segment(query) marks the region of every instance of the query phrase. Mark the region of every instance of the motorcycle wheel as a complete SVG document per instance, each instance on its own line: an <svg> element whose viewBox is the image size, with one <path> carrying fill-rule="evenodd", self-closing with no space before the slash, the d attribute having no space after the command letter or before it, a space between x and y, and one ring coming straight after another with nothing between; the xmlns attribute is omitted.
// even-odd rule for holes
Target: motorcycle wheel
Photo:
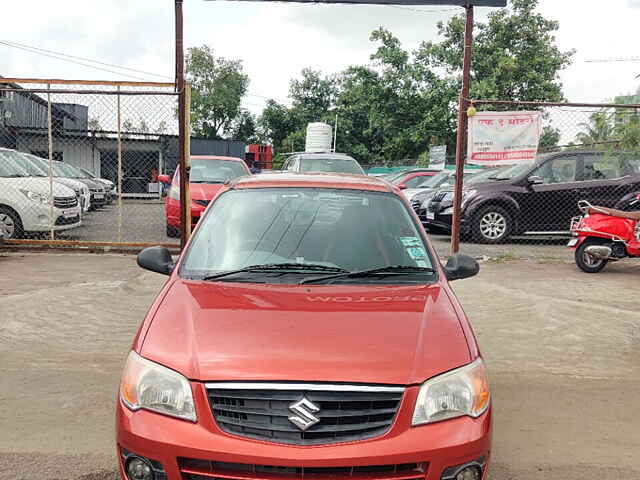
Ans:
<svg viewBox="0 0 640 480"><path fill-rule="evenodd" d="M595 259L586 253L586 248L590 246L599 244L601 242L586 240L575 250L575 261L577 266L585 273L598 273L604 269L609 260Z"/></svg>

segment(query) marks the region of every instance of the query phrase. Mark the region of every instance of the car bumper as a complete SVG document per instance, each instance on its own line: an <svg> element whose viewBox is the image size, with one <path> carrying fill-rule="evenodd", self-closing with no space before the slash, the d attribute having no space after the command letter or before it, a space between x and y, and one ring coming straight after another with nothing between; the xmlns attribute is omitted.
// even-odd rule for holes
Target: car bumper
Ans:
<svg viewBox="0 0 640 480"><path fill-rule="evenodd" d="M193 423L142 410L133 413L118 400L116 417L117 439L121 476L125 479L122 449L160 463L168 480L204 480L208 478L224 478L230 480L300 480L302 475L278 474L276 468L270 473L257 473L255 466L321 468L340 468L342 473L316 477L319 480L350 478L347 467L404 465L416 463L423 466L422 471L407 473L372 473L362 476L362 480L441 480L445 471L451 472L450 468L480 460L484 463L483 478L486 478L491 446L491 409L476 419L465 417L411 428L411 419L418 388L408 388L393 427L388 433L376 438L350 443L304 447L262 442L224 433L217 426L209 408L203 384L193 384L199 422ZM214 473L215 466L210 462L223 462L228 470L230 464L236 464L222 475Z"/></svg>
<svg viewBox="0 0 640 480"><path fill-rule="evenodd" d="M166 203L166 212L167 225L172 227L179 228L181 223L180 216L180 211L179 204L176 202ZM196 204L192 204L191 209L191 225L192 229L194 228L200 219L201 215L203 214L206 209L206 207Z"/></svg>
<svg viewBox="0 0 640 480"><path fill-rule="evenodd" d="M50 207L45 205L26 209L21 215L24 231L29 232L43 232L52 230L50 222ZM53 231L59 231L66 230L78 227L81 223L81 217L80 206L63 209L53 208Z"/></svg>

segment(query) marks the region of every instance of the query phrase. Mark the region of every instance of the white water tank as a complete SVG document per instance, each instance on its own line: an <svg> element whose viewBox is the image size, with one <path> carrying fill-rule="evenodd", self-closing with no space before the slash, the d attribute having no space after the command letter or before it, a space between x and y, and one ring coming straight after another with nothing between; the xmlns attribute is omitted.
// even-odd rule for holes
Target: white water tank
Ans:
<svg viewBox="0 0 640 480"><path fill-rule="evenodd" d="M333 135L331 126L325 123L320 122L308 123L306 131L305 152L315 153L318 152L330 152L332 148Z"/></svg>

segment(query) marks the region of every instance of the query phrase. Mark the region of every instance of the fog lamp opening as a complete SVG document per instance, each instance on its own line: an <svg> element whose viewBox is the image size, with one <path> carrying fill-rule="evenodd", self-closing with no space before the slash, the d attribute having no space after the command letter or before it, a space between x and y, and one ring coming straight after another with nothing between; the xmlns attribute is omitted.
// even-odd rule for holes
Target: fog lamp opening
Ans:
<svg viewBox="0 0 640 480"><path fill-rule="evenodd" d="M135 456L131 456L126 460L125 467L126 473L129 480L154 480L154 474L152 466L146 459L139 457Z"/></svg>

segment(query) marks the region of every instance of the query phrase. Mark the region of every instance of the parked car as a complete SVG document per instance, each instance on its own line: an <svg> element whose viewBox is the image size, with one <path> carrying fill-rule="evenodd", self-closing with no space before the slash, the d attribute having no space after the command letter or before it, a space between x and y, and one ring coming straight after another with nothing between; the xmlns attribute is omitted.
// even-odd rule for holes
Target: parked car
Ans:
<svg viewBox="0 0 640 480"><path fill-rule="evenodd" d="M93 210L104 205L105 199L105 194L104 187L99 183L87 178L83 175L81 176L76 172L69 170L68 165L59 161L52 161L53 173L58 181L63 181L69 179L79 182L85 185L89 191L89 197L85 204L85 208L89 210ZM49 161L31 154L30 158L39 168L45 171L48 177L49 167Z"/></svg>
<svg viewBox="0 0 640 480"><path fill-rule="evenodd" d="M339 153L300 153L290 156L283 165L282 171L305 173L317 172L332 173L338 173L366 175L359 163L353 158L345 154Z"/></svg>
<svg viewBox="0 0 640 480"><path fill-rule="evenodd" d="M477 241L485 243L499 243L514 235L531 234L568 234L572 218L579 215L578 200L586 200L595 205L612 208L626 195L640 190L640 156L631 153L575 150L541 156L533 165L523 166L520 174L506 180L480 183L464 190L461 217L461 231Z"/></svg>
<svg viewBox="0 0 640 480"><path fill-rule="evenodd" d="M416 195L420 195L424 197L429 197L438 189L455 183L456 174L455 170L445 170L433 176L425 177L419 184L412 188L403 190L403 192L406 197L411 203ZM479 170L465 170L464 173L465 178L473 175L479 172Z"/></svg>
<svg viewBox="0 0 640 480"><path fill-rule="evenodd" d="M191 156L191 163L189 188L191 200L191 217L192 229L196 225L211 200L224 184L238 177L251 174L245 162L241 158L218 156ZM177 169L172 179L167 175L159 175L158 180L164 184L170 186L165 202L166 228L166 234L170 237L179 237L181 221L180 216L180 182L179 173Z"/></svg>
<svg viewBox="0 0 640 480"><path fill-rule="evenodd" d="M108 187L101 182L93 179L78 168L67 163L61 162L58 165L61 171L69 178L73 178L86 184L90 190L91 196L91 204L93 209L102 207L107 203L108 197Z"/></svg>
<svg viewBox="0 0 640 480"><path fill-rule="evenodd" d="M92 179L101 183L105 186L106 198L106 203L110 205L117 196L117 187L113 181L103 178L98 178L95 174L88 170L83 168L79 168L80 171L85 174L88 178Z"/></svg>
<svg viewBox="0 0 640 480"><path fill-rule="evenodd" d="M0 237L4 239L22 238L26 234L31 234L53 230L58 231L67 230L79 226L81 221L80 209L75 192L71 189L57 182L50 183L48 179L32 177L25 169L21 168L17 159L22 155L18 152L2 149L0 153ZM53 189L53 199L49 196Z"/></svg>
<svg viewBox="0 0 640 480"><path fill-rule="evenodd" d="M423 183L427 178L432 177L442 172L439 170L415 169L404 172L400 175L397 175L389 181L401 189L412 189Z"/></svg>
<svg viewBox="0 0 640 480"><path fill-rule="evenodd" d="M49 178L48 162L45 166L41 158L30 154L15 151L18 155L13 156L14 159L22 169L27 171L28 175L35 177ZM83 183L73 179L58 176L55 167L52 175L55 181L72 189L75 193L80 205L82 212L87 212L90 207L90 192L87 186Z"/></svg>
<svg viewBox="0 0 640 480"><path fill-rule="evenodd" d="M425 198L421 196L414 196L412 203L414 210L419 217L424 227L430 231L441 231L450 234L452 222L453 212L454 189L451 184L446 187L442 188L436 190ZM489 168L468 177L464 177L463 186L469 188L475 184L491 181L504 181L520 173L524 167L522 165L493 168Z"/></svg>
<svg viewBox="0 0 640 480"><path fill-rule="evenodd" d="M462 255L454 256L444 268L415 216L397 188L389 189L389 183L366 176L281 174L240 178L221 187L195 231L181 259L175 265L167 248L153 247L138 254L139 266L170 276L138 332L123 372L116 414L116 440L122 478L205 479L300 478L424 479L427 471L430 479L485 479L491 450L491 401L485 367L471 327L448 282L478 273L477 261Z"/></svg>
<svg viewBox="0 0 640 480"><path fill-rule="evenodd" d="M437 170L426 168L411 168L406 170L398 171L392 173L382 174L381 175L384 179L392 183L394 183L398 180L409 174L414 173L430 173L431 175L426 176L432 176L436 174L441 172L443 170Z"/></svg>

